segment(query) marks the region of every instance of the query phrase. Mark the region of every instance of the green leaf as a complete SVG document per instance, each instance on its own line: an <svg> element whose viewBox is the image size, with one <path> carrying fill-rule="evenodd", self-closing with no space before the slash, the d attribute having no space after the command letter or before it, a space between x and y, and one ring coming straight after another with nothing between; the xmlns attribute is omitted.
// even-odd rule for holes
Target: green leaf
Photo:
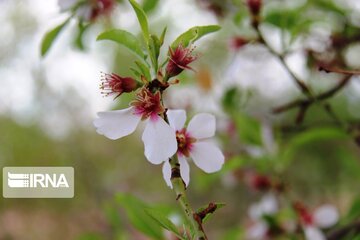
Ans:
<svg viewBox="0 0 360 240"><path fill-rule="evenodd" d="M167 27L166 26L163 30L159 40L160 40L160 45L162 46L164 42L165 36L167 31Z"/></svg>
<svg viewBox="0 0 360 240"><path fill-rule="evenodd" d="M83 21L79 21L78 26L78 28L75 40L74 42L76 47L81 50L84 50L85 48L84 44L83 43L83 36L85 32L88 28L91 25L89 24L84 24L84 22Z"/></svg>
<svg viewBox="0 0 360 240"><path fill-rule="evenodd" d="M156 221L145 212L145 208L146 209L150 208L145 203L138 199L133 196L126 194L120 194L120 193L116 195L116 200L125 210L129 219L133 226L143 233L152 238L158 240L164 239L162 229L158 222Z"/></svg>
<svg viewBox="0 0 360 240"><path fill-rule="evenodd" d="M185 47L186 47L190 44L193 43L202 37L210 33L215 32L221 29L221 27L217 25L210 25L206 26L198 26L191 28L185 32L180 35L171 45L171 48L175 49L179 44L181 44Z"/></svg>
<svg viewBox="0 0 360 240"><path fill-rule="evenodd" d="M286 167L290 163L297 151L298 151L304 146L313 143L317 141L340 139L349 139L349 137L343 130L335 128L315 128L299 134L292 138L288 143L286 149L282 153L281 157L281 161L282 167Z"/></svg>
<svg viewBox="0 0 360 240"><path fill-rule="evenodd" d="M239 112L234 112L231 114L233 119L239 136L241 140L245 143L253 144L258 145L262 145L261 130L260 122L256 119L244 113L237 111Z"/></svg>
<svg viewBox="0 0 360 240"><path fill-rule="evenodd" d="M150 38L149 31L148 22L147 17L144 11L138 3L134 0L129 0L129 1L133 8L137 16L145 41L148 46Z"/></svg>
<svg viewBox="0 0 360 240"><path fill-rule="evenodd" d="M110 40L118 43L126 47L133 52L142 59L144 60L145 56L142 50L141 44L139 40L132 34L126 31L118 29L113 29L115 30L111 30L101 33L97 38L97 40Z"/></svg>
<svg viewBox="0 0 360 240"><path fill-rule="evenodd" d="M153 35L152 34L150 39L149 46L149 52L150 58L152 62L153 68L154 66L155 74L156 74L158 70L158 56L159 58L161 44L159 39L157 36Z"/></svg>
<svg viewBox="0 0 360 240"><path fill-rule="evenodd" d="M66 24L69 22L69 19L68 19L53 29L47 32L44 37L41 44L41 56L44 57L47 53L51 47L54 41L57 37Z"/></svg>
<svg viewBox="0 0 360 240"><path fill-rule="evenodd" d="M349 223L356 220L360 218L360 198L358 197L353 201L351 206L345 218L345 221Z"/></svg>
<svg viewBox="0 0 360 240"><path fill-rule="evenodd" d="M149 69L146 65L138 61L135 61L135 63L138 67L141 73L141 75L142 75L149 81L151 81L151 77Z"/></svg>
<svg viewBox="0 0 360 240"><path fill-rule="evenodd" d="M144 0L142 6L143 9L145 13L149 13L150 12L156 8L159 2L159 0Z"/></svg>
<svg viewBox="0 0 360 240"><path fill-rule="evenodd" d="M169 219L160 212L156 210L152 209L149 208L144 211L152 218L160 224L161 226L169 231L173 232L175 235L181 239L184 239L178 230L178 229Z"/></svg>

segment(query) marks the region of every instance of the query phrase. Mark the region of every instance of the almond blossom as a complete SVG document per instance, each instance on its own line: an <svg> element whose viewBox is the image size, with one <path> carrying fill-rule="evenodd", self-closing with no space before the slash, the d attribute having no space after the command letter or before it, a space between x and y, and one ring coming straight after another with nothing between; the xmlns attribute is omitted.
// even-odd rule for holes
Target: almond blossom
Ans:
<svg viewBox="0 0 360 240"><path fill-rule="evenodd" d="M329 204L326 204L319 207L313 212L311 212L307 209L306 209L304 205L300 203L294 203L294 207L299 216L299 219L304 231L305 237L308 240L326 240L324 233L319 229L323 228L327 228L332 226L337 223L339 217L337 209L333 206Z"/></svg>
<svg viewBox="0 0 360 240"><path fill-rule="evenodd" d="M142 136L142 140L144 143L146 159L154 164L159 164L167 160L177 152L177 146L176 135L173 129L159 115L163 114L165 110L161 103L161 95L159 91L153 93L143 86L137 94L136 100L131 103L131 107L125 109L112 111L100 112L98 114L98 118L94 121L94 125L97 129L98 133L103 135L112 140L118 139L133 133L141 120L146 122L146 126Z"/></svg>
<svg viewBox="0 0 360 240"><path fill-rule="evenodd" d="M169 51L170 58L169 56L169 61L166 68L166 75L170 78L179 74L184 70L186 69L190 69L192 68L187 65L189 64L197 59L197 57L192 54L193 50L193 48L187 48L180 44L180 46L179 44L175 50L173 50L170 46Z"/></svg>
<svg viewBox="0 0 360 240"><path fill-rule="evenodd" d="M251 205L249 209L249 215L253 223L247 230L246 235L246 239L253 240L261 240L268 239L268 234L270 230L268 223L263 219L263 216L268 215L273 215L277 213L279 208L277 199L274 194L270 193L264 195L260 201L260 202Z"/></svg>
<svg viewBox="0 0 360 240"><path fill-rule="evenodd" d="M187 158L191 158L198 167L207 173L215 172L220 170L224 162L224 156L218 146L212 142L209 141L209 138L213 137L215 133L215 118L213 115L205 113L201 113L194 116L190 121L186 129L184 126L186 119L186 112L183 110L167 110L167 117L170 125L173 129L173 131L176 135L177 147L177 155L180 165L180 170L181 176L187 187L190 180L190 170ZM171 176L171 167L169 161L165 161L163 167L163 176L168 186L172 189Z"/></svg>

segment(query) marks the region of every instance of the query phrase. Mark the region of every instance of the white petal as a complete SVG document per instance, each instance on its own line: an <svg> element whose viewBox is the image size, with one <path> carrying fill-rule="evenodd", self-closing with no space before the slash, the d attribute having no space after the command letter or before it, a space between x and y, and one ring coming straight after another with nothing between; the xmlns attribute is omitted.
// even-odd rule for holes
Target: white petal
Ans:
<svg viewBox="0 0 360 240"><path fill-rule="evenodd" d="M84 5L77 8L76 13L77 16L83 20L88 21L89 21L91 17L92 9L90 5Z"/></svg>
<svg viewBox="0 0 360 240"><path fill-rule="evenodd" d="M305 227L304 228L304 232L306 240L326 240L326 238L322 232L317 228L312 226L307 226Z"/></svg>
<svg viewBox="0 0 360 240"><path fill-rule="evenodd" d="M167 115L170 126L176 130L181 130L184 126L186 119L186 112L183 110L168 110L167 113Z"/></svg>
<svg viewBox="0 0 360 240"><path fill-rule="evenodd" d="M267 215L275 214L278 210L278 203L276 198L274 194L270 193L268 194L266 194L261 200L260 205L262 210L262 214L269 214Z"/></svg>
<svg viewBox="0 0 360 240"><path fill-rule="evenodd" d="M251 204L248 210L248 214L252 220L257 220L261 219L262 215L263 215L261 207L259 203L253 203L255 204Z"/></svg>
<svg viewBox="0 0 360 240"><path fill-rule="evenodd" d="M325 228L330 227L335 224L336 224L339 218L339 215L337 209L333 206L329 204L328 204L318 207L314 213L314 221L317 226L321 228Z"/></svg>
<svg viewBox="0 0 360 240"><path fill-rule="evenodd" d="M187 129L191 136L198 139L208 138L214 136L215 132L216 125L216 121L214 116L210 114L206 113L201 113L194 116L189 123Z"/></svg>
<svg viewBox="0 0 360 240"><path fill-rule="evenodd" d="M77 2L77 0L58 0L58 5L61 11L67 10L74 6Z"/></svg>
<svg viewBox="0 0 360 240"><path fill-rule="evenodd" d="M248 213L251 219L256 220L260 219L262 216L267 215L271 215L275 214L278 210L278 203L276 198L274 194L270 193L268 194L267 194L263 197L262 198L259 203L252 204L249 209Z"/></svg>
<svg viewBox="0 0 360 240"><path fill-rule="evenodd" d="M266 238L266 234L268 230L268 226L263 222L260 221L255 223L247 229L246 236L247 238L245 239L258 240L262 240Z"/></svg>
<svg viewBox="0 0 360 240"><path fill-rule="evenodd" d="M180 170L181 176L184 181L186 186L188 186L190 179L190 170L189 165L185 157L181 156L178 157L178 158L180 165Z"/></svg>
<svg viewBox="0 0 360 240"><path fill-rule="evenodd" d="M172 174L171 166L169 162L170 161L165 161L163 165L162 171L163 175L163 177L167 185L168 186L172 189L173 187L171 181L171 172Z"/></svg>
<svg viewBox="0 0 360 240"><path fill-rule="evenodd" d="M145 156L151 163L155 164L159 164L163 162L168 160L170 157L174 155L177 150L177 143L176 139L175 130L168 125L162 118L159 117L153 120L148 120L144 131L142 137L144 143L145 149Z"/></svg>
<svg viewBox="0 0 360 240"><path fill-rule="evenodd" d="M220 150L215 144L208 142L194 142L193 147L190 152L190 156L191 156L194 162L199 168L208 173L210 173L215 172L220 170L224 162L224 156Z"/></svg>
<svg viewBox="0 0 360 240"><path fill-rule="evenodd" d="M98 133L104 135L110 139L114 140L128 135L134 132L137 126L141 119L141 117L133 114L133 108L132 107L120 110L104 112L99 112L98 115L99 118L95 119L93 123L96 128Z"/></svg>

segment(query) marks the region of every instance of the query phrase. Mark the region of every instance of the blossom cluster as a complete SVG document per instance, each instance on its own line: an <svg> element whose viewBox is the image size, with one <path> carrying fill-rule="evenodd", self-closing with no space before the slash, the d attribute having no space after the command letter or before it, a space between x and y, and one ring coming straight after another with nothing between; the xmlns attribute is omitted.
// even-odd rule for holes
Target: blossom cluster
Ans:
<svg viewBox="0 0 360 240"><path fill-rule="evenodd" d="M185 127L186 111L179 109L166 109L163 103L162 93L170 84L166 81L170 78L176 76L186 69L192 69L187 65L196 59L192 54L192 49L184 47L180 44L174 51L170 47L168 64L165 69L164 79L159 73L158 79L149 82L145 81L141 83L130 77L122 77L116 74L104 74L100 86L102 92L105 96L114 95L117 99L121 94L135 91L135 99L131 102L129 107L124 109L104 112L99 112L98 117L94 122L97 132L113 140L129 135L134 132L141 121L145 122L145 128L142 136L142 140L144 144L144 154L148 161L153 164L163 164L162 172L167 185L172 188L171 177L172 169L169 160L175 155L179 161L181 176L187 187L190 180L190 172L187 160L191 158L197 166L207 173L215 172L220 170L224 162L224 155L216 144L210 140L215 135L216 125L216 121L213 115L206 113L200 113L194 116Z"/></svg>

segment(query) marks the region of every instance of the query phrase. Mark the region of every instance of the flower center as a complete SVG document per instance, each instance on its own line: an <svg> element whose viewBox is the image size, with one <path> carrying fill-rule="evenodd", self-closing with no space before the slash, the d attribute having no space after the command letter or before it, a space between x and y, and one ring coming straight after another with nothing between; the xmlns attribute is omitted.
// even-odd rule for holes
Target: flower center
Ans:
<svg viewBox="0 0 360 240"><path fill-rule="evenodd" d="M191 149L192 149L194 141L195 143L196 141L197 140L193 138L187 133L185 128L183 128L183 129L179 131L177 129L176 134L176 138L178 145L178 154L185 155L183 156L189 157Z"/></svg>
<svg viewBox="0 0 360 240"><path fill-rule="evenodd" d="M314 221L313 219L313 215L300 203L295 203L295 209L298 213L300 218L300 221L305 225L312 225Z"/></svg>
<svg viewBox="0 0 360 240"><path fill-rule="evenodd" d="M143 120L144 120L150 117L150 118L154 118L163 113L165 109L164 108L161 103L161 95L159 91L158 92L157 90L155 94L151 93L148 89L144 88L142 88L138 94L137 93L136 99L130 104L135 107L135 114L140 115L141 115Z"/></svg>

